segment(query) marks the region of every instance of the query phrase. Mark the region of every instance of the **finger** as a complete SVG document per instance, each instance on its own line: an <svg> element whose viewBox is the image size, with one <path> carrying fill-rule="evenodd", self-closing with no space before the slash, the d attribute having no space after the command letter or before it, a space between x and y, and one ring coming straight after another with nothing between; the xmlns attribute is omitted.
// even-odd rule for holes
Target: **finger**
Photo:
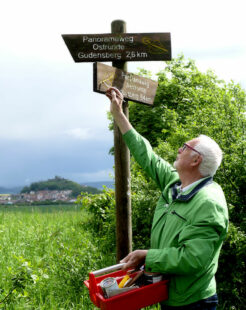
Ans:
<svg viewBox="0 0 246 310"><path fill-rule="evenodd" d="M111 92L114 91L116 94L116 96L123 100L123 96L121 92L115 87L111 87L107 90Z"/></svg>
<svg viewBox="0 0 246 310"><path fill-rule="evenodd" d="M122 265L122 270L125 270L130 268L132 266L128 263L129 264L126 263L123 267Z"/></svg>
<svg viewBox="0 0 246 310"><path fill-rule="evenodd" d="M139 265L137 263L131 260L129 260L123 267L122 269L125 269L123 270L131 268L135 268Z"/></svg>
<svg viewBox="0 0 246 310"><path fill-rule="evenodd" d="M109 87L108 90L110 91L114 90L117 94L119 91L116 87Z"/></svg>
<svg viewBox="0 0 246 310"><path fill-rule="evenodd" d="M116 98L116 93L113 89L111 92L112 98L112 100L115 100Z"/></svg>
<svg viewBox="0 0 246 310"><path fill-rule="evenodd" d="M114 87L110 87L106 92L107 93L105 93L107 97L111 100L113 99L115 100L117 96L118 100L119 98L122 102L124 99L124 98L122 94L118 89ZM112 97L113 92L116 93L116 97Z"/></svg>
<svg viewBox="0 0 246 310"><path fill-rule="evenodd" d="M128 256L130 255L127 256L119 262L124 263L123 267L122 268L122 269L126 269L130 267L132 264L131 258Z"/></svg>
<svg viewBox="0 0 246 310"><path fill-rule="evenodd" d="M111 100L112 99L112 95L107 93L106 92L106 96Z"/></svg>
<svg viewBox="0 0 246 310"><path fill-rule="evenodd" d="M107 95L107 94L111 94L111 90L110 89L106 89L108 90L104 93Z"/></svg>
<svg viewBox="0 0 246 310"><path fill-rule="evenodd" d="M128 255L121 260L120 259L120 263L127 263L129 260L129 255Z"/></svg>
<svg viewBox="0 0 246 310"><path fill-rule="evenodd" d="M110 90L108 89L105 93L106 96L111 99L112 98L112 94Z"/></svg>

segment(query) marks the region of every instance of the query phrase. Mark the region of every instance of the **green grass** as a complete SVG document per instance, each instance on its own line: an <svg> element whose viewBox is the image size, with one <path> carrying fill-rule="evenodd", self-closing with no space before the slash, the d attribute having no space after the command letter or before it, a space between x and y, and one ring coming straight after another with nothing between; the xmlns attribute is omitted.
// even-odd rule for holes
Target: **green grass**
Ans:
<svg viewBox="0 0 246 310"><path fill-rule="evenodd" d="M100 255L97 243L92 237L86 227L88 216L75 205L63 205L61 206L0 206L0 309L93 309L88 297L87 289L82 283L88 276L88 272L106 266L111 260Z"/></svg>
<svg viewBox="0 0 246 310"><path fill-rule="evenodd" d="M0 309L23 310L45 309L49 310L76 309L96 309L90 300L87 288L83 285L83 281L88 278L88 272L115 264L115 256L114 249L105 249L100 243L100 238L93 237L88 226L89 215L76 205L28 206L0 206ZM159 309L157 305L145 309Z"/></svg>

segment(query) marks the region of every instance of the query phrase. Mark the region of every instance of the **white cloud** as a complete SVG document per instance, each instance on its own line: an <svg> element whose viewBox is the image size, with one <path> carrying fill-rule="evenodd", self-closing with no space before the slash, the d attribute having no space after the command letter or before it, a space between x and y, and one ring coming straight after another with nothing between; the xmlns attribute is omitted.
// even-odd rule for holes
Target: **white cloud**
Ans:
<svg viewBox="0 0 246 310"><path fill-rule="evenodd" d="M66 131L65 130L65 135L66 134L71 137L79 140L87 140L92 138L92 134L89 128L73 128L75 129L70 129Z"/></svg>
<svg viewBox="0 0 246 310"><path fill-rule="evenodd" d="M34 178L49 176L50 171L59 175L66 169L73 172L72 163L78 167L82 161L88 164L79 168L82 173L73 177L79 177L85 181L108 178L109 171L104 158L100 162L96 168L91 159L96 150L88 147L89 142L96 146L101 159L106 151L102 146L113 144L112 133L108 129L108 120L105 112L109 109L108 99L104 96L93 92L93 68L92 63L75 64L60 34L111 33L111 21L122 18L127 24L127 33L156 32L171 32L173 58L183 52L186 58L195 59L198 69L205 71L209 68L213 69L220 79L228 80L232 79L246 87L245 70L245 19L245 0L212 0L202 1L192 0L154 1L152 5L144 6L140 0L126 0L119 10L115 10L115 2L108 0L107 10L104 2L97 0L85 3L80 0L45 0L41 1L25 0L7 0L1 5L0 16L1 37L0 48L0 139L6 141L5 156L1 161L6 163L11 156L11 151L8 144L18 141L21 145L27 143L35 145L24 154L19 166L23 166L23 172L29 169L30 161L36 157L32 153L35 147L44 158L53 157L55 162L61 166L54 168L54 163L49 163L40 171L36 171L33 165L29 174ZM165 67L163 62L128 62L128 72L136 72L138 68L144 68L156 73ZM16 179L16 173L11 162L6 167L6 174L3 179ZM78 158L65 162L60 156L64 147L66 154L76 154ZM85 144L85 152L77 150L76 146ZM40 145L47 145L47 148L39 148ZM23 163L26 156L29 160Z"/></svg>
<svg viewBox="0 0 246 310"><path fill-rule="evenodd" d="M95 172L89 172L77 173L63 174L66 178L74 180L80 183L85 182L107 181L112 181L114 174L114 173L113 169L107 169L105 170L99 170Z"/></svg>
<svg viewBox="0 0 246 310"><path fill-rule="evenodd" d="M27 177L24 181L24 183L29 185L31 182L32 181L28 178Z"/></svg>

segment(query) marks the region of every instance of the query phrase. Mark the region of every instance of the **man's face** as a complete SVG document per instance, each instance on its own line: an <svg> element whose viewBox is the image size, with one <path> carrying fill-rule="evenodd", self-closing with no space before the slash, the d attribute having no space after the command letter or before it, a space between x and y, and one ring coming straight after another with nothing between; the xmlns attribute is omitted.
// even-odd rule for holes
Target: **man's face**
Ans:
<svg viewBox="0 0 246 310"><path fill-rule="evenodd" d="M174 163L174 166L178 172L183 172L181 171L189 170L191 166L190 165L192 162L194 158L194 155L192 155L193 152L191 148L185 147L183 150L183 147L180 147L178 151L178 154ZM187 142L186 144L192 147L193 148L195 148L195 146L198 142L198 137Z"/></svg>

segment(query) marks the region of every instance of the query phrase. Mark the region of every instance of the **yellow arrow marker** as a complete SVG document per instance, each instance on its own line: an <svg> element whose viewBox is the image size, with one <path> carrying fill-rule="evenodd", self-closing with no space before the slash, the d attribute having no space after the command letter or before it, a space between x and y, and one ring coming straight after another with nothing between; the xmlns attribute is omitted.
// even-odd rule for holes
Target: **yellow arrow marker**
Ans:
<svg viewBox="0 0 246 310"><path fill-rule="evenodd" d="M143 37L142 40L143 43L149 47L150 51L150 53L157 54L159 54L165 52L165 53L169 51L162 45L160 41L156 40L157 41L154 41L147 37Z"/></svg>

